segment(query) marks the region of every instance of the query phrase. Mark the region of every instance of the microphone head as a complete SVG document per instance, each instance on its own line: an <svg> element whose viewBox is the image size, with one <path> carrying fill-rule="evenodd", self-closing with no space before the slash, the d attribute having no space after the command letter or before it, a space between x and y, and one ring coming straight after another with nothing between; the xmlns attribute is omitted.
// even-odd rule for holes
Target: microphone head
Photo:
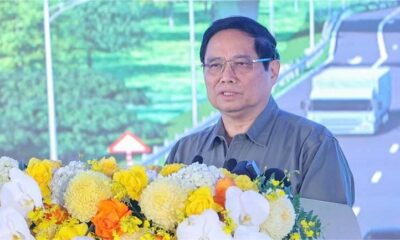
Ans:
<svg viewBox="0 0 400 240"><path fill-rule="evenodd" d="M273 176L275 180L279 181L283 181L285 187L287 187L291 185L290 181L286 176L284 172L280 169L276 168L270 168L266 170L263 175L265 176L265 180L267 181Z"/></svg>
<svg viewBox="0 0 400 240"><path fill-rule="evenodd" d="M196 163L202 164L203 162L203 157L199 155L197 155L193 158L192 163L198 162Z"/></svg>
<svg viewBox="0 0 400 240"><path fill-rule="evenodd" d="M246 168L250 174L252 176L250 177L253 181L253 179L257 178L260 174L261 173L255 161L253 160L249 161L247 161Z"/></svg>
<svg viewBox="0 0 400 240"><path fill-rule="evenodd" d="M224 162L223 168L227 169L228 171L232 172L234 168L235 168L237 164L237 160L233 158L230 159Z"/></svg>
<svg viewBox="0 0 400 240"><path fill-rule="evenodd" d="M249 173L246 167L247 163L247 161L239 161L232 171L232 173L239 175L246 175L250 177L249 174Z"/></svg>
<svg viewBox="0 0 400 240"><path fill-rule="evenodd" d="M242 175L246 175L252 180L256 179L257 178L259 174L259 170L257 164L253 161L239 161L236 166L231 172L235 174Z"/></svg>

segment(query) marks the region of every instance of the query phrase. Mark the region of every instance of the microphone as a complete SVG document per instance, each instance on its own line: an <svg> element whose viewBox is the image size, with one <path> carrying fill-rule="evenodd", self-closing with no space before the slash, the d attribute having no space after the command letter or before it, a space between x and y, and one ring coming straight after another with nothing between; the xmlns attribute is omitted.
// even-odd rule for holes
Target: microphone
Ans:
<svg viewBox="0 0 400 240"><path fill-rule="evenodd" d="M253 180L259 176L260 172L260 171L256 163L252 160L253 161L242 161L238 162L236 166L231 172L235 174L242 175L246 175L252 180Z"/></svg>
<svg viewBox="0 0 400 240"><path fill-rule="evenodd" d="M230 159L224 162L223 167L224 168L231 172L232 172L234 168L235 168L237 164L237 160L233 158L230 158Z"/></svg>
<svg viewBox="0 0 400 240"><path fill-rule="evenodd" d="M276 168L269 168L264 172L263 176L265 176L265 181L267 181L273 177L274 177L275 180L283 182L285 187L287 187L291 186L290 180L286 177L285 173L280 169Z"/></svg>
<svg viewBox="0 0 400 240"><path fill-rule="evenodd" d="M197 155L193 158L192 163L196 163L196 162L200 164L204 163L203 162L203 157L201 155Z"/></svg>

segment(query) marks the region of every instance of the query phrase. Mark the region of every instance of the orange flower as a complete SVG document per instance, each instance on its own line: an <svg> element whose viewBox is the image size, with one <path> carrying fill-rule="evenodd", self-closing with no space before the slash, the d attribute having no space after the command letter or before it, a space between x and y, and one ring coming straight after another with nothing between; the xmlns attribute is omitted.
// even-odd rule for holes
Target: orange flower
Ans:
<svg viewBox="0 0 400 240"><path fill-rule="evenodd" d="M97 213L92 219L92 221L95 226L95 233L103 239L108 240L113 240L113 233L119 234L120 236L122 232L120 223L122 218L130 214L131 212L126 205L116 200L112 199L113 200L104 200L100 202Z"/></svg>
<svg viewBox="0 0 400 240"><path fill-rule="evenodd" d="M214 201L221 206L225 208L225 196L227 189L231 186L235 186L235 184L234 180L230 177L225 177L223 178L218 180L216 184L215 191Z"/></svg>
<svg viewBox="0 0 400 240"><path fill-rule="evenodd" d="M45 207L47 210L45 213L45 218L49 220L53 220L57 223L55 224L59 224L61 223L68 218L68 212L60 206L58 205L45 205Z"/></svg>

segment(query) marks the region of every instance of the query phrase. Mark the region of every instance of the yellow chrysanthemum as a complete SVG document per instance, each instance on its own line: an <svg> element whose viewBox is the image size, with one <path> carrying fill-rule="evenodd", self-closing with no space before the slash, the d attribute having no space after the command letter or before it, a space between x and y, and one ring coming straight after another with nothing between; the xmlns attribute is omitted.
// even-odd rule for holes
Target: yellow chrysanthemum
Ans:
<svg viewBox="0 0 400 240"><path fill-rule="evenodd" d="M242 191L253 190L258 192L258 188L256 184L246 175L240 175L236 177L235 176L234 181L237 187L239 187Z"/></svg>
<svg viewBox="0 0 400 240"><path fill-rule="evenodd" d="M44 240L53 239L56 233L58 226L55 222L51 221L43 221L41 222L33 228L33 232L35 236L36 240Z"/></svg>
<svg viewBox="0 0 400 240"><path fill-rule="evenodd" d="M268 218L261 224L260 228L261 232L267 233L272 239L282 239L289 234L293 227L295 223L295 217L296 217L293 205L290 200L286 197L281 197L277 200L273 201L269 201L270 207L270 212Z"/></svg>
<svg viewBox="0 0 400 240"><path fill-rule="evenodd" d="M211 190L209 187L204 186L197 189L190 194L186 202L185 211L187 216L193 215L196 214L200 214L207 209L213 209L215 208L215 204L213 198Z"/></svg>
<svg viewBox="0 0 400 240"><path fill-rule="evenodd" d="M161 178L152 182L143 192L140 199L139 204L142 210L146 217L162 227L166 230L173 230L176 224L185 218L184 217L185 202L188 195L188 191L183 187L176 182L170 179L166 178Z"/></svg>
<svg viewBox="0 0 400 240"><path fill-rule="evenodd" d="M229 177L233 179L236 177L237 177L237 175L232 173L226 169L225 168L221 168L221 171L224 177Z"/></svg>
<svg viewBox="0 0 400 240"><path fill-rule="evenodd" d="M88 163L92 166L92 170L101 172L111 177L119 168L116 160L114 157L111 157L107 158L103 157L102 159L98 160L89 160Z"/></svg>
<svg viewBox="0 0 400 240"><path fill-rule="evenodd" d="M305 231L306 237L311 238L313 237L314 233L314 231L312 230L307 230Z"/></svg>
<svg viewBox="0 0 400 240"><path fill-rule="evenodd" d="M121 224L121 229L122 229L124 233L120 237L119 235L119 240L152 240L156 239L153 236L152 232L155 230L151 228L150 225L149 221L145 220L143 223L139 218L132 216L127 216L122 219ZM139 224L143 224L143 226L139 228ZM115 236L113 240L116 240Z"/></svg>
<svg viewBox="0 0 400 240"><path fill-rule="evenodd" d="M84 171L77 174L70 182L64 195L65 205L66 208L71 215L73 217L83 222L87 222L95 215L97 211L97 207L100 201L105 200L111 198L112 194L111 185L111 180L105 175L101 173L92 171Z"/></svg>
<svg viewBox="0 0 400 240"><path fill-rule="evenodd" d="M49 186L49 185L51 181L54 170L60 167L61 165L62 164L58 161L47 160L47 159L42 160L35 158L31 158L28 164L26 171L27 174L34 178L34 179L38 184L45 202L50 202L51 192Z"/></svg>
<svg viewBox="0 0 400 240"><path fill-rule="evenodd" d="M270 201L276 201L280 199L281 198L286 196L286 194L283 189L278 189L276 190L271 192L265 195L266 198Z"/></svg>
<svg viewBox="0 0 400 240"><path fill-rule="evenodd" d="M54 238L54 240L69 240L75 238L73 237L85 236L88 230L88 227L86 223L80 223L76 220L70 220L72 221L65 222L59 229L56 234Z"/></svg>
<svg viewBox="0 0 400 240"><path fill-rule="evenodd" d="M290 236L290 240L300 240L301 238L300 234L296 232L294 234L293 232Z"/></svg>
<svg viewBox="0 0 400 240"><path fill-rule="evenodd" d="M224 225L223 230L226 234L231 235L237 227L234 220L230 216L227 210L224 210L219 213L221 213L223 217L222 218L224 221Z"/></svg>
<svg viewBox="0 0 400 240"><path fill-rule="evenodd" d="M128 215L128 216L123 217L121 221L121 229L123 233L132 234L140 231L140 229L139 225L140 225L144 222L135 216Z"/></svg>
<svg viewBox="0 0 400 240"><path fill-rule="evenodd" d="M179 171L179 170L185 166L184 164L180 164L176 163L178 164L168 164L163 167L160 172L161 175L164 176L168 176L174 173Z"/></svg>
<svg viewBox="0 0 400 240"><path fill-rule="evenodd" d="M302 228L307 229L311 227L314 227L315 226L315 222L313 221L308 221L304 219L303 220L302 219L300 223L302 227Z"/></svg>
<svg viewBox="0 0 400 240"><path fill-rule="evenodd" d="M315 227L315 222L313 221L307 221L304 219L302 220L301 220L300 224L302 228L302 230L308 238L318 237L318 232L316 233L311 229L309 229Z"/></svg>
<svg viewBox="0 0 400 240"><path fill-rule="evenodd" d="M271 181L272 185L276 187L280 185L282 183L280 181L273 179Z"/></svg>
<svg viewBox="0 0 400 240"><path fill-rule="evenodd" d="M121 240L142 240L143 238L144 233L141 230L140 232L136 232L131 234L124 234L118 238Z"/></svg>
<svg viewBox="0 0 400 240"><path fill-rule="evenodd" d="M126 170L122 170L115 173L113 177L113 181L122 184L125 188L130 198L138 201L143 190L147 185L149 180L148 179L145 168L142 166L135 166L130 169Z"/></svg>
<svg viewBox="0 0 400 240"><path fill-rule="evenodd" d="M171 235L171 234L164 230L160 229L156 231L156 238L154 239L170 240L174 239Z"/></svg>
<svg viewBox="0 0 400 240"><path fill-rule="evenodd" d="M44 215L44 209L42 208L38 208L29 212L27 216L30 224L31 223L32 223L36 225L43 219Z"/></svg>
<svg viewBox="0 0 400 240"><path fill-rule="evenodd" d="M126 189L122 183L113 181L112 184L112 188L113 198L115 198L117 200L121 201L124 197L128 195L128 193Z"/></svg>

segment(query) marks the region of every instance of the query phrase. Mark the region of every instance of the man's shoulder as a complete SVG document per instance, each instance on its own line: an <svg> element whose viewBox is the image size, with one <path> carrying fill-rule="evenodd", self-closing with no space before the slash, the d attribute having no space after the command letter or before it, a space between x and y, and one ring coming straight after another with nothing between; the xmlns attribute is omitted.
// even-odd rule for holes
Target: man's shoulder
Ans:
<svg viewBox="0 0 400 240"><path fill-rule="evenodd" d="M184 136L178 141L180 145L193 144L203 143L209 139L215 127L215 125L212 125L205 128L190 134Z"/></svg>
<svg viewBox="0 0 400 240"><path fill-rule="evenodd" d="M316 122L310 120L304 117L282 110L280 110L278 116L276 123L278 127L286 128L288 131L292 131L294 133L300 133L300 135L309 137L326 138L334 138L333 134L324 126Z"/></svg>
<svg viewBox="0 0 400 240"><path fill-rule="evenodd" d="M179 139L174 146L169 154L166 163L181 163L190 164L194 156L198 155L202 150L211 137L215 125L211 125L213 126L208 127L196 132L187 135Z"/></svg>

